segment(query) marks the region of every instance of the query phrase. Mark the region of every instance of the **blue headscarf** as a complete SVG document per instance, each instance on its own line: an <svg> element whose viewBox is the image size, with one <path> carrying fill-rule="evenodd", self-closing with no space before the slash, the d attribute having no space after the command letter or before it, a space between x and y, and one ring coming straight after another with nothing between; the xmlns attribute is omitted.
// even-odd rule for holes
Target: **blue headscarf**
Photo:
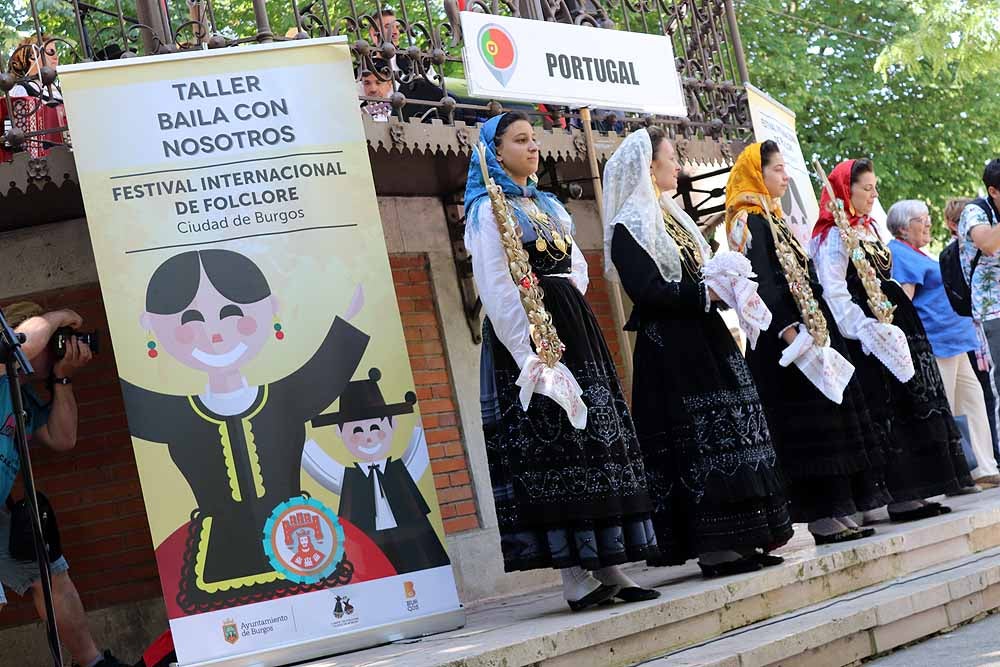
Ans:
<svg viewBox="0 0 1000 667"><path fill-rule="evenodd" d="M486 148L486 157L489 175L502 189L504 193L511 197L525 197L534 199L537 206L552 219L557 226L564 227L559 212L558 198L549 193L538 190L536 180L530 179L527 187L523 187L514 182L497 159L495 140L497 127L505 114L501 114L492 118L481 127L479 138ZM464 203L466 215L466 223L474 232L478 223L478 208L489 199L478 158L473 152L468 173ZM536 239L537 235L526 213L516 206L510 205L522 230L524 241L529 242ZM568 230L563 229L563 235L573 232L572 228Z"/></svg>

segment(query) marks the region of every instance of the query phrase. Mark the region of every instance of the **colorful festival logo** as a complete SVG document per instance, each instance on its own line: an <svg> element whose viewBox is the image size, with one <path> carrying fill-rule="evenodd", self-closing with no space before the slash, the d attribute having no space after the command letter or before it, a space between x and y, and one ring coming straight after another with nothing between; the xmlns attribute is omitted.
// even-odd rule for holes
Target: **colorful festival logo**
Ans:
<svg viewBox="0 0 1000 667"><path fill-rule="evenodd" d="M488 68L501 85L505 86L513 75L517 61L517 51L510 33L503 28L495 24L488 24L481 29L479 33L478 42L481 56Z"/></svg>
<svg viewBox="0 0 1000 667"><path fill-rule="evenodd" d="M222 626L223 636L226 642L232 644L236 644L239 640L239 633L238 628L234 620L230 618L231 619L225 619Z"/></svg>
<svg viewBox="0 0 1000 667"><path fill-rule="evenodd" d="M264 548L274 569L292 581L303 584L317 583L332 574L344 556L344 533L337 517L330 509L315 499L298 497L291 499L277 506L265 524L263 535Z"/></svg>

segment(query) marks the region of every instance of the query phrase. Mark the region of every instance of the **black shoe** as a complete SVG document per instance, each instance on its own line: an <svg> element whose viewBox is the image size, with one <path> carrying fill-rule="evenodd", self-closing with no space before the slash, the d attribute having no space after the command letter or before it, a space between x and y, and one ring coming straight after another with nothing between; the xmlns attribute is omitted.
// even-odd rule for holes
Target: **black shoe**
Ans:
<svg viewBox="0 0 1000 667"><path fill-rule="evenodd" d="M567 602L572 611L576 612L612 599L618 591L618 586L603 584L596 589L578 600Z"/></svg>
<svg viewBox="0 0 1000 667"><path fill-rule="evenodd" d="M781 557L772 555L768 553L758 553L752 556L763 568L775 566L784 563L785 559Z"/></svg>
<svg viewBox="0 0 1000 667"><path fill-rule="evenodd" d="M930 504L930 503L914 509L900 512L895 512L889 511L890 519L895 522L904 522L925 519L951 512L951 508L936 503Z"/></svg>
<svg viewBox="0 0 1000 667"><path fill-rule="evenodd" d="M628 603L652 600L661 597L660 591L653 589L649 589L636 586L622 588L613 596L624 602Z"/></svg>
<svg viewBox="0 0 1000 667"><path fill-rule="evenodd" d="M943 504L935 502L929 502L926 506L934 507L937 511L939 516L940 515L948 514L952 512L952 508Z"/></svg>
<svg viewBox="0 0 1000 667"><path fill-rule="evenodd" d="M733 561L729 561L713 565L706 565L699 562L699 565L705 578L713 578L757 571L762 569L762 566L755 557L750 556Z"/></svg>
<svg viewBox="0 0 1000 667"><path fill-rule="evenodd" d="M874 535L874 529L864 529L866 530L848 528L843 531L829 535L813 534L816 545L823 545L834 544L857 540Z"/></svg>

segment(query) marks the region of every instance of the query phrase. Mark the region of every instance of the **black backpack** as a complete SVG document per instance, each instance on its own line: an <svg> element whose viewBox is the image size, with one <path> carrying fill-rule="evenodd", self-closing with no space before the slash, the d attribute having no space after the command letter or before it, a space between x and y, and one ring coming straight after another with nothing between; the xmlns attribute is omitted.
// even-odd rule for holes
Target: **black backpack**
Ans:
<svg viewBox="0 0 1000 667"><path fill-rule="evenodd" d="M943 284L946 294L953 309L959 316L972 316L971 289L972 277L983 253L978 249L971 263L970 275L966 276L962 268L958 243L957 239L950 242L939 255L939 262ZM993 205L982 197L971 202L984 210L991 225L996 224Z"/></svg>

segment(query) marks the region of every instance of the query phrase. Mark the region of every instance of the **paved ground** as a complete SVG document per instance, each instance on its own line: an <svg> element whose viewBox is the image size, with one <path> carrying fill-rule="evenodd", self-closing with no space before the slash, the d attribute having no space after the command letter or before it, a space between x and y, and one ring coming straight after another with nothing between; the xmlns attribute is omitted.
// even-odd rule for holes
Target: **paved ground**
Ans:
<svg viewBox="0 0 1000 667"><path fill-rule="evenodd" d="M885 657L866 663L865 667L1000 667L1000 614L994 614L978 622L961 627L955 631L940 635L927 641L896 652Z"/></svg>

